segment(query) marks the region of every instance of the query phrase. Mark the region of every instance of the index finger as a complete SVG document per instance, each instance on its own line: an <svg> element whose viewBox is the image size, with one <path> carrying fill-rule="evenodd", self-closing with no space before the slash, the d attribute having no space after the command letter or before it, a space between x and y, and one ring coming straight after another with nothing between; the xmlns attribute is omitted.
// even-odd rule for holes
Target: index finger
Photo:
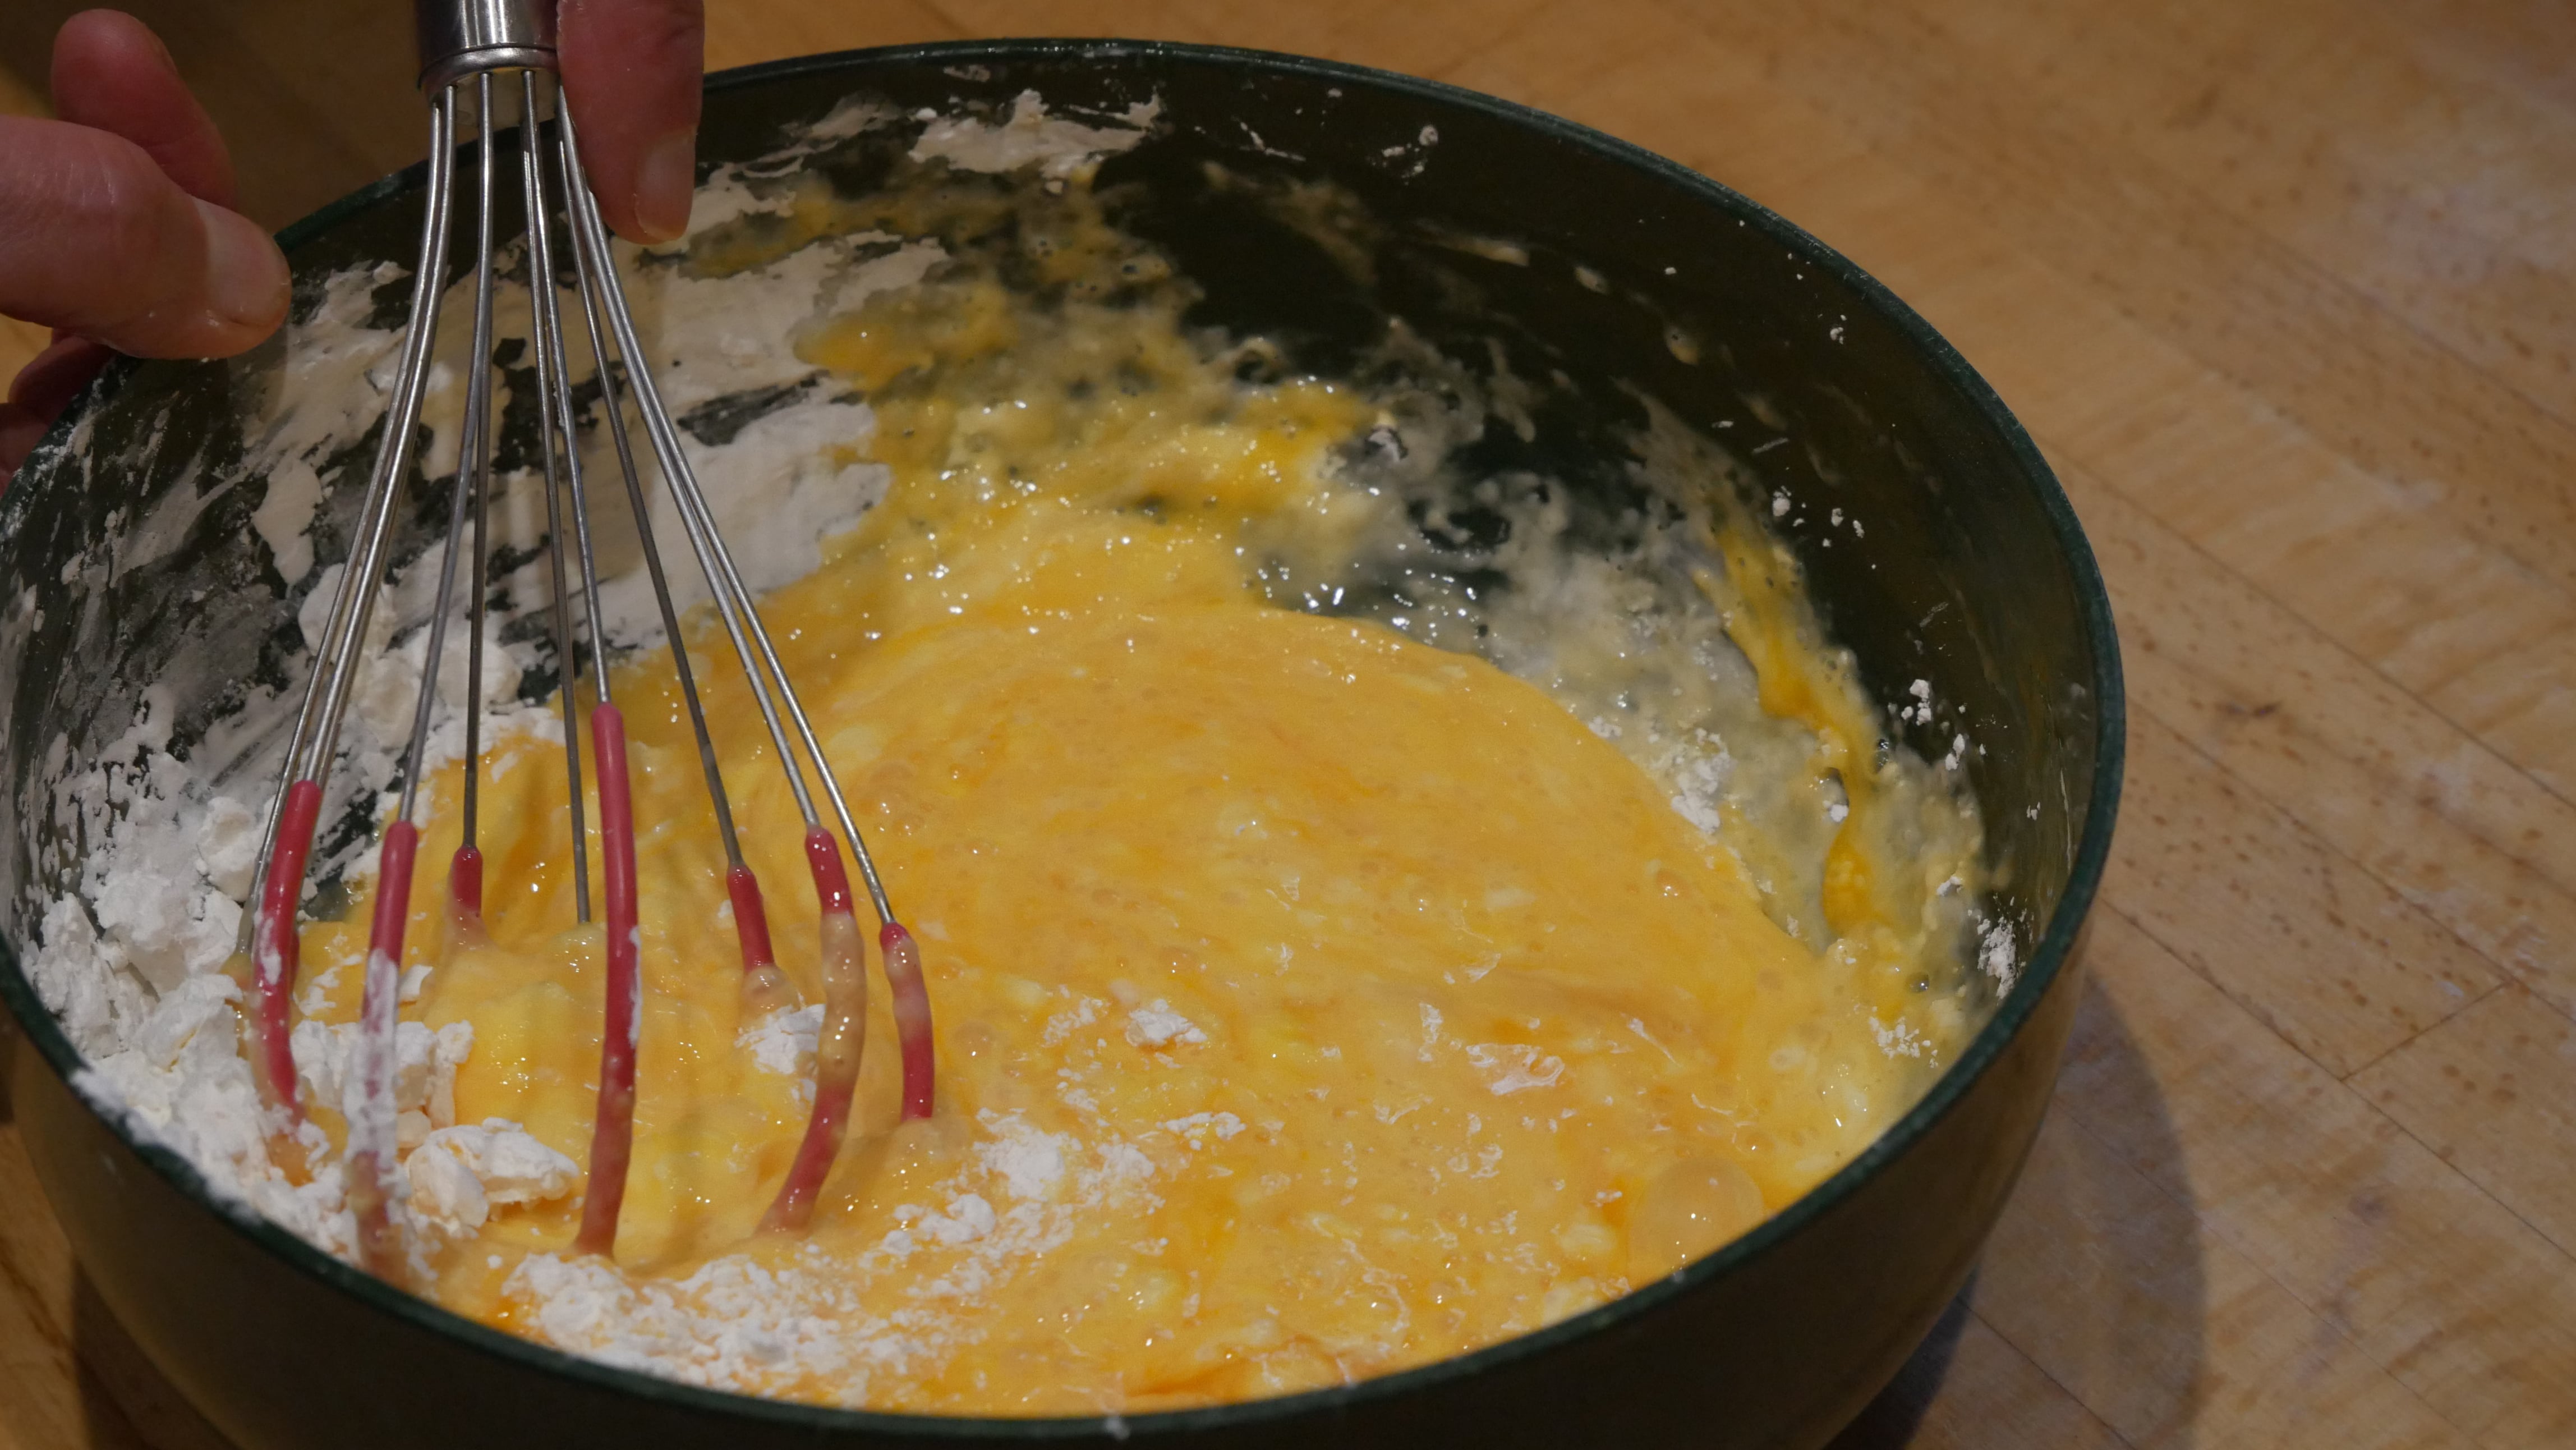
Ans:
<svg viewBox="0 0 2576 1450"><path fill-rule="evenodd" d="M92 9L65 20L56 38L51 67L51 87L58 119L119 135L141 147L179 187L196 198L228 208L236 205L235 172L218 130L181 77L166 47L140 20L117 11Z"/></svg>

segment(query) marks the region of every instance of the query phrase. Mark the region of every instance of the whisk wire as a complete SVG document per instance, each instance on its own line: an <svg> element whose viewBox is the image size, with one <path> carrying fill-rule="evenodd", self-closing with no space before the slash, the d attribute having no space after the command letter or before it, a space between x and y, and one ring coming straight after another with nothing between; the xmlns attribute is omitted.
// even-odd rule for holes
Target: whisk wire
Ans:
<svg viewBox="0 0 2576 1450"><path fill-rule="evenodd" d="M476 76L478 129L478 238L475 309L468 378L466 448L462 466L472 479L472 570L464 716L465 737L460 812L460 843L450 874L451 902L464 924L479 926L482 906L482 860L478 845L481 728L486 612L489 589L487 529L491 466L496 430L492 415L493 313L496 264L494 247L496 198L493 76L488 70Z"/></svg>
<svg viewBox="0 0 2576 1450"><path fill-rule="evenodd" d="M288 1027L301 947L295 927L305 873L356 647L368 629L399 486L411 457L412 435L435 334L449 237L453 162L452 105L443 91L431 100L429 181L415 287L393 395L361 508L356 550L343 573L315 653L317 664L295 718L258 858L260 890L255 910L246 911L238 956L244 956L254 998L248 1024L256 1079L265 1103L295 1126L303 1121Z"/></svg>
<svg viewBox="0 0 2576 1450"><path fill-rule="evenodd" d="M801 815L809 830L821 825L800 764L780 719L780 700L796 723L817 772L840 814L840 822L882 923L895 919L868 850L841 798L840 789L747 589L723 541L649 370L630 370L640 413L691 543L777 751ZM570 189L575 237L604 258L609 253L606 230L580 168L574 126L568 114L562 120L565 153L576 182ZM642 354L622 285L613 267L602 266L600 280L609 297L605 310L622 352L630 357Z"/></svg>
<svg viewBox="0 0 2576 1450"><path fill-rule="evenodd" d="M251 1033L262 1089L293 1132L302 1124L287 1030L296 966L298 904L330 768L385 574L397 499L412 466L446 281L464 106L475 106L476 201L473 314L457 472L450 487L446 542L400 774L397 809L383 832L349 1100L349 1190L363 1262L387 1279L405 1278L404 1240L396 1225L395 1032L421 788L463 553L468 593L461 837L450 875L451 947L480 931L482 870L478 839L493 491L497 196L496 72L518 69L519 148L556 653L578 920L592 913L578 686L583 663L573 603L579 593L595 702L588 712L607 969L599 1096L576 1252L612 1252L630 1158L643 1005L636 844L624 719L612 695L606 612L565 337L562 288L571 286L600 386L600 417L613 448L727 859L727 885L743 950L745 1012L780 1007L795 996L776 964L758 884L747 864L697 677L653 528L648 488L626 429L630 397L805 825L805 848L820 907L826 1014L818 1049L816 1102L802 1144L765 1224L794 1230L806 1224L851 1119L865 1020L864 949L840 852L845 840L876 910L904 1059L904 1117L927 1117L932 1109L930 1017L916 946L897 918L820 740L719 528L652 376L557 83L544 16L516 1L468 16L427 14L421 33L471 37L424 65L431 116L429 188L407 329L351 557L324 624L264 834L259 906L247 915L241 947L257 998ZM809 762L837 819L838 837L823 825L804 769ZM568 270L554 236L558 209L571 238Z"/></svg>
<svg viewBox="0 0 2576 1450"><path fill-rule="evenodd" d="M545 489L553 638L558 669L558 701L566 765L567 801L577 922L586 926L592 918L576 698L579 663L572 626L562 496L565 451L571 444L568 432L559 447L558 428L569 426L570 410L559 349L545 340L560 338L550 232L546 212L537 72L522 69L519 78L522 197L529 248L527 260L534 337L531 344L538 379L539 439ZM604 661L595 661L596 672L605 676ZM590 619L599 618L594 602Z"/></svg>
<svg viewBox="0 0 2576 1450"><path fill-rule="evenodd" d="M863 939L856 925L838 841L819 821L795 751L786 739L771 689L774 685L798 724L814 765L841 811L844 836L863 871L881 922L880 937L903 1057L903 1117L926 1118L934 1111L934 1056L927 996L912 940L892 914L865 844L846 810L829 764L715 524L649 368L629 368L629 380L665 479L806 825L805 850L819 908L818 943L826 1011L818 1030L814 1100L806 1134L764 1221L764 1231L800 1231L807 1225L851 1120L867 1014ZM580 163L577 128L568 113L559 118L576 255L591 262L604 312L623 356L632 361L644 355L602 221ZM757 941L745 925L746 1003L764 995L770 974L752 968L754 952L766 946L765 931ZM740 924L745 906L758 909L757 887L746 870L730 872Z"/></svg>
<svg viewBox="0 0 2576 1450"><path fill-rule="evenodd" d="M530 283L541 378L551 374L552 425L548 437L548 460L554 462L558 441L566 490L570 496L577 574L590 637L592 686L597 704L613 703L605 620L584 468L575 431L577 416L560 313L557 255L553 246L551 208L546 199L548 145L544 143L538 119L540 72L521 72L524 103L521 142L526 163L528 235L531 250ZM566 678L570 680L576 661L566 654ZM560 110L559 88L549 85L542 88L554 94ZM560 552L560 536L553 543Z"/></svg>
<svg viewBox="0 0 2576 1450"><path fill-rule="evenodd" d="M606 347L598 320L602 307L596 300L596 264L576 229L574 251L583 320L592 347L595 373L601 388L605 430L612 440L637 535L671 653L728 865L732 868L744 867L739 839L677 609L650 519L649 504L625 424L619 372L632 376L633 370L620 367Z"/></svg>
<svg viewBox="0 0 2576 1450"><path fill-rule="evenodd" d="M488 72L475 78L477 186L475 296L460 449L436 597L428 632L396 812L381 841L374 913L362 982L359 1037L350 1067L356 1101L348 1116L351 1148L347 1192L356 1218L361 1259L378 1276L399 1281L408 1271L390 1217L396 1149L394 1087L401 964L417 844L414 809L421 784L462 553L471 548L462 835L449 878L456 931L478 930L481 906L481 856L474 844L474 806L479 759L480 674L487 580L485 523L492 447L491 378L495 216L493 90ZM453 103L464 83L460 81L446 92Z"/></svg>
<svg viewBox="0 0 2576 1450"><path fill-rule="evenodd" d="M629 365L637 355L629 326L615 351L601 324L603 312L613 320L624 318L624 297L616 282L613 257L604 240L584 228L582 203L590 200L574 137L557 88L556 120L559 154L566 182L566 222L571 231L576 293L601 390L606 419L694 736L727 863L726 881L744 966L741 991L746 1015L755 1018L794 1004L795 992L777 965L758 881L742 855L739 835L651 521L650 509L627 430L620 378L650 387L649 371ZM639 392L638 411L650 422L659 399ZM535 226L535 235L551 232L550 216Z"/></svg>
<svg viewBox="0 0 2576 1450"><path fill-rule="evenodd" d="M796 1231L806 1226L849 1122L865 1031L864 947L851 914L849 891L835 839L819 822L795 752L786 741L770 691L775 685L835 806L881 922L880 938L902 1054L904 1119L928 1118L934 1110L934 1051L928 999L913 940L894 916L863 838L855 827L823 749L714 520L649 368L629 368L629 379L665 480L775 746L806 825L806 854L820 909L818 946L827 1009L818 1034L815 1098L806 1136L763 1225L766 1229ZM576 253L592 260L606 316L622 354L631 361L644 355L600 215L580 162L577 125L567 111L557 118ZM735 872L737 910L747 894L758 903L747 872ZM756 990L757 974L746 971L746 998ZM745 932L747 966L754 940ZM746 647L746 630L759 651Z"/></svg>

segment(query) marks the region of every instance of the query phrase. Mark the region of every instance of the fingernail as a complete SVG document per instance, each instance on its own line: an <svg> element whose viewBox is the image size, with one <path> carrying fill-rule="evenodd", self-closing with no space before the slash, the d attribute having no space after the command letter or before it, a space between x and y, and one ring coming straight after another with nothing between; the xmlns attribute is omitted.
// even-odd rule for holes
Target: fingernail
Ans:
<svg viewBox="0 0 2576 1450"><path fill-rule="evenodd" d="M645 152L637 172L634 202L638 226L648 234L642 241L667 241L683 235L687 231L694 191L694 130L671 134L652 144Z"/></svg>
<svg viewBox="0 0 2576 1450"><path fill-rule="evenodd" d="M198 200L197 205L206 238L206 300L209 312L224 323L265 331L284 318L292 282L284 257L269 235L240 214Z"/></svg>

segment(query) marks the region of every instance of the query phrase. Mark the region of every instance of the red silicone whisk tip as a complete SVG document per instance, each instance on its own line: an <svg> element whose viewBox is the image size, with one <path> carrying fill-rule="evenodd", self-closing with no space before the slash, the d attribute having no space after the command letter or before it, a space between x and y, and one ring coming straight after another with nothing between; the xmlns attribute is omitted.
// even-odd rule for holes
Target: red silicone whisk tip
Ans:
<svg viewBox="0 0 2576 1450"><path fill-rule="evenodd" d="M483 855L475 846L466 845L459 848L452 861L450 876L450 896L455 909L462 915L479 918L483 910Z"/></svg>
<svg viewBox="0 0 2576 1450"><path fill-rule="evenodd" d="M817 827L807 833L804 843L822 911L847 913L853 909L851 890L837 840L825 829Z"/></svg>
<svg viewBox="0 0 2576 1450"><path fill-rule="evenodd" d="M303 1121L290 1038L292 993L299 971L300 939L296 924L306 866L322 802L319 783L308 779L291 783L280 816L275 848L261 892L254 932L252 962L256 999L250 1022L257 1080L265 1103L284 1110L291 1124Z"/></svg>
<svg viewBox="0 0 2576 1450"><path fill-rule="evenodd" d="M738 866L728 870L726 881L737 934L747 972L776 965L762 894L756 878L748 867Z"/></svg>
<svg viewBox="0 0 2576 1450"><path fill-rule="evenodd" d="M747 866L730 868L725 879L744 964L741 992L743 1021L752 1022L798 1004L797 991L776 962L762 895L756 878Z"/></svg>
<svg viewBox="0 0 2576 1450"><path fill-rule="evenodd" d="M880 931L880 944L902 1056L904 1092L903 1116L906 1120L931 1118L935 1105L935 1047L930 1005L916 941L900 922L888 921Z"/></svg>
<svg viewBox="0 0 2576 1450"><path fill-rule="evenodd" d="M846 1134L863 1053L867 999L864 971L864 939L854 918L847 876L835 838L819 827L808 832L805 845L820 908L818 963L825 996L825 1010L816 1045L815 1102L806 1132L779 1193L763 1221L764 1231L800 1231L809 1225L820 1191L834 1164Z"/></svg>
<svg viewBox="0 0 2576 1450"><path fill-rule="evenodd" d="M574 1247L578 1254L612 1254L630 1164L635 1102L635 1061L640 1031L641 986L634 826L623 718L615 706L602 704L590 715L599 802L603 893L607 928L605 1002L600 1079L581 1225Z"/></svg>
<svg viewBox="0 0 2576 1450"><path fill-rule="evenodd" d="M409 896L417 843L417 829L409 821L396 821L386 829L381 842L379 872L370 941L371 955L382 954L398 968L403 950Z"/></svg>
<svg viewBox="0 0 2576 1450"><path fill-rule="evenodd" d="M362 1044L349 1065L356 1090L344 1106L349 1115L348 1200L357 1218L360 1260L371 1273L396 1284L405 1282L401 1237L391 1218L387 1178L394 1164L397 1138L393 1081L400 972L418 835L412 822L397 819L384 831L361 1006Z"/></svg>

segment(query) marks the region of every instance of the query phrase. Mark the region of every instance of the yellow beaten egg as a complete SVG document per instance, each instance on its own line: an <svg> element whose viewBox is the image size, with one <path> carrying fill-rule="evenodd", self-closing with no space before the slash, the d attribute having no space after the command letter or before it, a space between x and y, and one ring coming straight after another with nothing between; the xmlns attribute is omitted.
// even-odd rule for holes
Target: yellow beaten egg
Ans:
<svg viewBox="0 0 2576 1450"><path fill-rule="evenodd" d="M1716 833L1569 696L1370 619L1283 608L1262 585L1265 567L1348 560L1391 511L1347 478L1346 456L1383 410L1344 384L1245 381L1179 323L1182 298L1046 307L1012 296L962 252L946 274L817 321L796 343L807 361L869 396L875 431L832 446L886 466L886 490L815 571L762 603L896 904L919 936L936 1017L939 1113L898 1127L895 1055L879 981L856 1124L807 1236L759 1236L810 1106L812 1012L745 1021L721 847L670 661L639 652L614 681L632 735L646 988L633 1166L613 1262L568 1256L579 1196L505 1206L439 1248L432 1296L463 1313L564 1347L739 1390L840 1404L969 1415L1092 1412L1210 1403L1331 1384L1454 1355L1602 1303L1735 1237L1845 1163L1906 1106L1961 1028L1955 1001L1923 988L1951 921L1923 904L1974 852L1902 821L1956 810L1868 766L1864 705L1803 617L1786 561L1739 524L1712 529L1705 590L1760 684L1760 706L1802 740L1796 789L1832 787L1809 893L1774 882L1805 849L1734 816ZM591 1134L603 971L596 929L572 927L571 824L560 747L528 734L482 760L487 940L452 939L437 870L413 883L413 959L433 966L413 1015L474 1031L454 1088L456 1122L510 1121L578 1163ZM797 813L722 636L699 619L688 635L749 861L764 883L782 962L809 1002L820 999ZM1046 256L1068 272L1129 255L1075 192ZM442 862L457 842L455 770L438 787L421 860ZM316 964L357 960L365 910L309 936ZM311 1004L326 1021L351 1016L356 971ZM1816 900L1802 927L1781 902Z"/></svg>

